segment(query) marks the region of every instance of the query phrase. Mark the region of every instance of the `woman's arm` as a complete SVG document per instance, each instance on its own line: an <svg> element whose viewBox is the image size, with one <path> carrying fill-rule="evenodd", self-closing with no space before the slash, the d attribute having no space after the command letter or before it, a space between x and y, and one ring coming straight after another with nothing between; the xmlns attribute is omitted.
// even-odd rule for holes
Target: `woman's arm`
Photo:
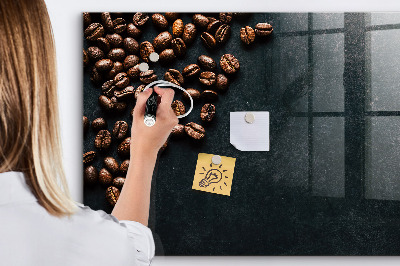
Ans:
<svg viewBox="0 0 400 266"><path fill-rule="evenodd" d="M158 107L156 117L156 124L152 127L147 127L144 123L144 117L146 101L152 92L152 88L144 91L139 95L134 109L131 136L130 164L128 170L125 182L119 198L111 214L120 220L130 220L139 222L147 226L148 223L150 200L151 180L159 149L164 144L173 128L179 122L171 107L171 105L175 92L171 89L161 89L156 86L155 90L161 97L161 101Z"/></svg>

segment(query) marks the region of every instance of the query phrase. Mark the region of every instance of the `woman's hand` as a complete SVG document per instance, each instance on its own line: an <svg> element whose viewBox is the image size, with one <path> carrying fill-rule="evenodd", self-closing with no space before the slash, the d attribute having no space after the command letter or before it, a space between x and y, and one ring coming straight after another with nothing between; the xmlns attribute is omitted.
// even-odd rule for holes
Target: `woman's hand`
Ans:
<svg viewBox="0 0 400 266"><path fill-rule="evenodd" d="M142 154L153 153L157 153L162 146L167 140L174 126L178 124L178 119L172 109L171 106L174 96L174 90L170 89L155 87L154 90L161 97L161 101L158 106L156 116L156 123L151 127L146 126L144 123L144 118L146 102L152 91L151 87L139 94L133 113L133 119L131 133L131 156L133 152Z"/></svg>

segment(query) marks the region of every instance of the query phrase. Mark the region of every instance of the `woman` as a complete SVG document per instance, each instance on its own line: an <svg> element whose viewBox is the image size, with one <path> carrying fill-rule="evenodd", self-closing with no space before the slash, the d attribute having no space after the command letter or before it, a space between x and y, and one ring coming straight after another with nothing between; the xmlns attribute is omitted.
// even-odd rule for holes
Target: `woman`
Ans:
<svg viewBox="0 0 400 266"><path fill-rule="evenodd" d="M57 99L55 53L50 20L43 0L0 0L0 181L0 259L2 265L149 265L154 255L154 243L151 232L147 226L149 210L151 179L159 148L163 145L172 129L178 121L170 106L174 96L173 90L156 88L156 92L162 97L157 112L157 123L151 128L146 126L143 122L145 103L152 91L150 89L141 93L134 109L134 117L132 125L131 162L124 187L111 215L91 209L73 201L70 197L62 166L62 160L60 144Z"/></svg>

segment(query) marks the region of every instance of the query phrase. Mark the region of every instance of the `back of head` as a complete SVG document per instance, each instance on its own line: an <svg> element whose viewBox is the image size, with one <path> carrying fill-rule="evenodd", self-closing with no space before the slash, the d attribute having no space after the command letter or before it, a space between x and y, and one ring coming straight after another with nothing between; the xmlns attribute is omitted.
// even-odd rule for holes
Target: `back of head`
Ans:
<svg viewBox="0 0 400 266"><path fill-rule="evenodd" d="M0 172L13 171L20 171L24 172L28 183L39 202L49 213L59 216L73 214L76 205L70 198L68 188L63 170L62 163L61 142L60 144L57 98L57 85L54 43L51 26L44 0L0 0L0 7L0 147Z"/></svg>

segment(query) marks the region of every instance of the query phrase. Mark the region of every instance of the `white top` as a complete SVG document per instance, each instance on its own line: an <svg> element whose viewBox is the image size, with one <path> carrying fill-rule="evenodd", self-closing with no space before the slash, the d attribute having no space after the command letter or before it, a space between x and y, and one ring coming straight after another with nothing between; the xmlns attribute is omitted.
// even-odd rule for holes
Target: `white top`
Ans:
<svg viewBox="0 0 400 266"><path fill-rule="evenodd" d="M125 265L135 266L150 265L154 256L155 248L153 237L149 228L137 222L125 220L121 221L101 210L95 211L81 204L77 204L79 207L76 213L70 218L66 217L60 218L51 215L41 206L27 185L23 174L19 172L0 173L0 265L38 265L42 266L51 265L66 265L70 266L89 265L116 265L120 266Z"/></svg>

